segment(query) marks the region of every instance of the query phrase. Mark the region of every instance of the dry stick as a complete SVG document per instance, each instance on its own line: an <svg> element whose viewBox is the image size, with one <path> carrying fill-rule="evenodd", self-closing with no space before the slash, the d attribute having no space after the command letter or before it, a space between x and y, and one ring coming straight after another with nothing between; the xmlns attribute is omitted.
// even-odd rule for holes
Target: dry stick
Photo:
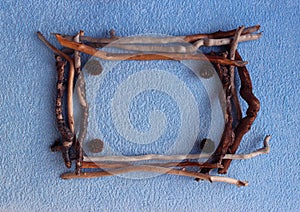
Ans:
<svg viewBox="0 0 300 212"><path fill-rule="evenodd" d="M77 159L76 164L76 174L78 174L81 172L81 168L83 157L83 150L82 145L87 132L87 125L88 111L88 107L85 94L85 83L83 74L81 72L81 59L80 52L78 51L74 51L74 57L75 71L78 76L77 83L77 92L79 100L80 108L81 112L80 129L78 137L75 148L76 148ZM78 43L80 43L80 37L84 35L84 31L80 30L80 32L74 37L74 41Z"/></svg>
<svg viewBox="0 0 300 212"><path fill-rule="evenodd" d="M237 96L237 92L235 86L235 74L234 70L235 68L234 66L230 66L229 68L230 72L230 76L231 82L230 88L232 96L232 98L236 111L237 115L237 119L240 120L242 118L242 114L240 104ZM237 48L240 37L245 27L243 26L241 27L239 27L236 31L233 41L232 41L229 53L229 59L234 60L235 56L235 52Z"/></svg>
<svg viewBox="0 0 300 212"><path fill-rule="evenodd" d="M248 106L247 112L246 113L246 117L242 118L238 124L234 131L235 135L235 139L233 144L228 149L227 153L234 154L237 150L240 143L244 135L250 130L251 126L256 118L258 112L260 108L260 104L259 100L255 97L252 91L252 84L250 76L248 71L246 67L241 67L243 68L238 68L238 72L241 82L240 94L243 99L247 102ZM219 173L223 174L227 173L227 171L230 165L231 161L231 159L227 160L223 160L222 163L224 167L224 168L219 170ZM242 59L238 52L239 51L236 51L235 56L236 59Z"/></svg>
<svg viewBox="0 0 300 212"><path fill-rule="evenodd" d="M73 59L66 54L59 50L47 41L41 32L37 32L38 38L48 47L56 54L66 59L69 63L69 77L68 81L67 98L67 109L68 121L69 127L72 133L74 133L74 126L73 107L73 89L74 71L74 63Z"/></svg>
<svg viewBox="0 0 300 212"><path fill-rule="evenodd" d="M163 167L187 167L191 166L207 168L222 168L222 165L220 164L209 164L208 166L198 162L192 162L188 161L186 162L178 162L160 163L150 163L145 165L147 165ZM82 164L82 168L103 168L101 169L108 168L119 168L126 167L131 165L133 165L129 163L103 162L83 162Z"/></svg>
<svg viewBox="0 0 300 212"><path fill-rule="evenodd" d="M43 35L39 32L37 32L38 38L48 47L49 47L55 54L60 55L56 57L57 63L56 62L58 76L57 83L57 88L56 109L56 113L58 129L62 137L62 144L63 146L61 150L62 154L66 167L70 168L71 166L71 161L69 155L69 150L72 145L74 138L74 132L66 126L65 121L63 114L63 102L64 84L63 86L64 80L64 74L65 62L61 61L61 57L65 58L70 64L70 70L72 66L74 71L74 69L73 60L67 55L61 51L59 50L47 41Z"/></svg>
<svg viewBox="0 0 300 212"><path fill-rule="evenodd" d="M197 173L193 172L167 168L145 165L141 165L139 166L132 166L121 168L110 170L109 172L105 171L95 172L88 172L78 175L77 175L73 173L65 173L61 175L62 180L63 179L82 178L94 178L101 177L118 175L120 174L132 172L153 172L165 174L169 174L198 178L212 182L222 182L232 184L239 186L247 186L249 182L245 181L242 181L227 177L217 176L213 176L205 174Z"/></svg>
<svg viewBox="0 0 300 212"><path fill-rule="evenodd" d="M234 30L226 31L218 31L214 33L206 34L201 34L191 35L185 36L184 40L188 42L193 42L200 39L207 38L215 38L213 39L229 37L234 36L236 29L232 29ZM245 34L249 34L257 31L260 29L260 25L256 25L243 29L245 30L241 33L244 35Z"/></svg>
<svg viewBox="0 0 300 212"><path fill-rule="evenodd" d="M62 143L63 145L61 151L62 149L62 154L66 167L70 168L71 166L71 161L69 155L69 150L72 145L74 139L74 135L66 125L65 120L63 113L63 106L64 86L64 72L66 62L62 60L61 56L56 56L57 79L57 85L56 83L57 88L56 105L56 116L57 126L62 138Z"/></svg>
<svg viewBox="0 0 300 212"><path fill-rule="evenodd" d="M88 157L84 157L84 162L93 162L95 163L107 161L116 162L133 162L151 160L168 160L172 161L176 160L180 161L185 160L191 160L195 159L208 158L210 154L198 154L176 155L164 155L148 154L150 155L130 156L110 156ZM236 160L247 159L258 156L258 155L265 154L269 153L270 149L269 144L270 136L267 136L264 141L264 146L261 148L253 152L246 154L225 154L223 158L224 159Z"/></svg>
<svg viewBox="0 0 300 212"><path fill-rule="evenodd" d="M184 41L189 42L194 42L200 39L206 39L204 38L214 39L230 37L234 36L236 30L232 30L228 31L218 31L214 33L206 34L199 34L183 36L177 36L161 38L158 39L152 38L141 42L140 39L135 39L135 41L141 43L145 44L145 42L152 43L156 43L161 42L159 43L164 44L174 42L180 42ZM123 41L123 37L117 37L113 36L110 38L96 38L85 36L81 36L80 39L83 42L87 42L90 44L88 45L93 45L98 44L97 48L98 47L102 47L118 40L121 38ZM260 28L259 24L255 26L252 26L247 28L243 31L243 35L252 33L258 31ZM72 40L74 36L66 35L62 35L65 39ZM129 37L125 39L130 39L130 37Z"/></svg>
<svg viewBox="0 0 300 212"><path fill-rule="evenodd" d="M212 46L221 46L230 44L232 42L233 38L211 39L201 39L197 41L192 45L186 45L183 40L179 40L178 43L172 45L171 47L170 45L166 46L158 45L154 45L158 43L156 43L153 45L143 45L144 43L140 45L132 42L135 42L133 41L128 41L124 37L124 39L119 40L109 45L109 47L112 47L127 50L142 52L168 53L195 53L200 47L205 46L209 47ZM239 37L238 42L242 42L254 40L259 39L261 36L260 32L259 34L250 34ZM137 37L138 41L140 42L149 40L150 38ZM158 38L153 38L156 40L160 43ZM164 39L165 38L160 38L160 39Z"/></svg>
<svg viewBox="0 0 300 212"><path fill-rule="evenodd" d="M207 160L206 164L213 163L219 163L221 162L229 147L233 142L235 136L232 127L233 121L231 102L232 99L237 111L238 120L242 119L241 118L241 110L240 106L235 89L234 80L234 66L229 66L229 74L223 75L227 72L227 69L223 68L223 74L222 79L223 87L226 92L226 102L225 121L225 125L223 133L219 144L216 150L212 156ZM229 55L229 59L234 59L236 49L238 44L239 38L241 34L244 29L243 25L237 29L235 33L234 39L232 41L230 50ZM208 173L212 170L206 167L205 169L201 169L201 173ZM222 70L219 70L218 73L222 73ZM222 67L217 67L218 70ZM229 76L229 81L228 79ZM198 180L200 179L195 179Z"/></svg>
<svg viewBox="0 0 300 212"><path fill-rule="evenodd" d="M198 54L185 54L175 53L147 54L125 53L111 53L96 49L92 47L82 44L77 43L64 38L60 34L56 34L57 39L62 46L66 47L83 52L87 54L107 60L202 60L206 61L208 60L212 62L227 65L244 66L248 63L244 61L234 61L222 58L222 57Z"/></svg>
<svg viewBox="0 0 300 212"><path fill-rule="evenodd" d="M232 142L232 128L233 118L231 112L231 102L230 81L230 76L228 68L219 64L215 64L216 69L219 76L221 76L220 80L222 81L224 92L225 90L225 112L224 110L225 116L225 124L221 139L219 144L216 150L215 151L209 158L205 163L206 164L219 163L223 160L221 159L223 158ZM201 174L202 173L208 174L211 170L210 168L205 168L200 170ZM201 179L196 179L197 182Z"/></svg>
<svg viewBox="0 0 300 212"><path fill-rule="evenodd" d="M270 147L269 142L271 138L271 135L267 135L264 140L264 147L257 150L249 154L240 155L236 154L232 154L231 160L238 159L249 159L257 156L263 154L268 154L270 151ZM229 159L225 157L224 159Z"/></svg>

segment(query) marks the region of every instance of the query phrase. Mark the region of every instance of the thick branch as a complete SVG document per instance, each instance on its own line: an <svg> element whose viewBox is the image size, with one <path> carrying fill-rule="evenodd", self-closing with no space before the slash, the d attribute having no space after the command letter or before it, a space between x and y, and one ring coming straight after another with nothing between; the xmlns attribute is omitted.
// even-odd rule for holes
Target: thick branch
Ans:
<svg viewBox="0 0 300 212"><path fill-rule="evenodd" d="M41 32L37 32L38 38L48 47L56 54L66 59L69 63L69 77L68 81L67 98L67 112L69 127L72 133L74 133L74 126L73 107L73 91L74 71L74 63L73 59L66 54L59 50L47 41L45 37L43 36Z"/></svg>
<svg viewBox="0 0 300 212"><path fill-rule="evenodd" d="M221 139L219 144L216 150L215 151L206 162L205 164L207 164L220 163L222 159L226 153L229 146L231 145L232 141L232 127L233 119L231 111L232 111L231 106L231 99L230 82L231 84L230 78L230 74L228 68L219 64L216 64L216 69L222 83L225 95L225 112L224 110L225 118L225 124ZM201 169L201 173L205 174L210 172L212 170L208 168L203 168L205 169ZM198 180L200 179L195 179Z"/></svg>
<svg viewBox="0 0 300 212"><path fill-rule="evenodd" d="M247 102L248 106L247 112L246 113L246 117L242 118L237 126L234 131L235 133L235 138L234 142L229 148L227 152L227 153L234 154L237 150L240 143L244 135L250 130L251 126L256 118L258 112L260 108L260 104L259 100L255 97L252 91L252 84L250 76L248 71L246 67L240 67L242 68L238 68L238 72L241 82L240 94L243 99ZM219 173L226 173L230 165L231 161L232 160L223 160L222 163L224 167L223 169L219 170ZM242 59L237 50L235 55L236 59Z"/></svg>
<svg viewBox="0 0 300 212"><path fill-rule="evenodd" d="M70 66L70 72L74 71L74 67L73 60L67 55L63 52L58 49L48 42L43 35L39 32L37 32L38 38L57 55L56 60L57 60L56 65L58 77L57 78L57 86L56 109L56 114L58 129L62 137L62 147L61 149L64 162L67 168L71 168L71 161L69 155L69 150L73 143L74 137L74 129L73 110L72 106L73 102L72 97L73 92L68 86L68 93L67 97L68 111L67 110L68 115L69 127L66 126L65 121L63 114L63 106L64 84L63 86L64 80L64 76L65 62L61 61L61 58L65 58L69 62ZM72 74L68 79L73 81ZM73 83L68 83L71 84L73 87ZM71 108L71 110L68 109Z"/></svg>

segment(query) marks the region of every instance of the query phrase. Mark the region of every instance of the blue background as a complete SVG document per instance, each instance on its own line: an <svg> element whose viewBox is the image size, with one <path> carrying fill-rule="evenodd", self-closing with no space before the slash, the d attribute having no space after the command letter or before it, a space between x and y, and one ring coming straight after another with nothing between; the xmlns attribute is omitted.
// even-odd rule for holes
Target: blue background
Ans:
<svg viewBox="0 0 300 212"><path fill-rule="evenodd" d="M7 211L94 211L98 210L111 211L273 211L300 211L299 174L299 89L299 40L299 2L294 0L286 1L264 1L260 0L246 1L193 1L131 1L127 0L113 1L8 1L2 0L0 4L1 35L0 42L1 85L0 96L1 111L0 116L0 211ZM261 101L261 110L250 133L245 137L240 148L240 152L255 150L260 147L262 138L267 134L272 134L271 153L246 161L234 162L229 172L229 176L250 181L249 187L242 188L218 183L212 184L205 182L197 183L189 178L165 175L150 179L136 180L114 177L99 179L62 181L59 176L65 169L59 154L54 154L49 151L49 146L58 135L53 114L55 91L55 78L53 54L37 38L35 32L39 30L49 37L50 32L57 32L73 34L82 28L90 36L107 36L109 29L114 28L118 35L124 36L145 33L157 33L175 35L182 35L203 32L212 32L220 29L227 30L243 25L249 26L256 24L262 25L263 37L257 41L240 44L239 49L241 54L249 63L248 67L253 81L254 92ZM55 39L51 37L50 41L54 43Z"/></svg>

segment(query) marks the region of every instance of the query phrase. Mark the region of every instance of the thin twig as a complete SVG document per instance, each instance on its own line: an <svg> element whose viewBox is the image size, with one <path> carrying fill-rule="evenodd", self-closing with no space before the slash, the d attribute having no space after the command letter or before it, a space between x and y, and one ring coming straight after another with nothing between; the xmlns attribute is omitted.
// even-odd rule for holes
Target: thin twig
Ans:
<svg viewBox="0 0 300 212"><path fill-rule="evenodd" d="M164 44L169 43L175 43L184 41L187 42L191 42L191 43L199 40L200 39L214 39L225 38L234 36L236 29L228 31L218 31L213 33L205 34L198 34L183 36L177 36L161 38L156 39L152 37L149 39L144 39L141 43L140 38L136 39L132 39L131 42L147 44L156 43ZM123 40L125 38L121 37L111 36L111 38L96 38L85 36L81 36L80 39L83 42L87 42L90 44L88 45L93 45L98 44L97 48L98 47L102 47L118 40L121 39ZM259 30L260 26L259 25L255 25L247 28L243 31L242 35L253 33ZM74 36L66 35L62 35L65 39L72 40ZM56 33L51 33L54 34Z"/></svg>
<svg viewBox="0 0 300 212"><path fill-rule="evenodd" d="M236 29L232 29L234 30L226 31L218 31L214 33L206 34L201 34L191 35L185 36L184 40L188 42L194 42L200 39L207 38L212 38L216 39L220 38L231 37L235 35ZM243 33L242 33L243 35L253 33L259 30L260 29L260 25L256 25L254 26L248 27L244 29Z"/></svg>
<svg viewBox="0 0 300 212"><path fill-rule="evenodd" d="M148 54L126 53L111 53L96 49L92 47L82 44L77 43L64 38L60 34L56 34L57 39L62 46L77 50L87 54L107 60L202 60L206 61L208 60L214 63L218 63L227 65L240 66L244 66L248 63L244 61L234 61L222 58L222 57L199 54L186 54L174 53Z"/></svg>
<svg viewBox="0 0 300 212"><path fill-rule="evenodd" d="M227 45L231 43L233 38L211 39L205 38L207 39L201 39L197 41L192 45L185 45L188 43L184 43L184 40L179 41L171 46L170 45L166 46L158 45L157 44L161 43L160 39L166 39L164 38L153 38L159 43L155 43L152 45L145 45L145 42L141 44L133 43L133 38L130 38L126 39L124 38L110 44L109 47L112 47L126 50L142 52L146 52L167 53L195 53L200 47L205 46L209 47L210 46L222 46ZM238 41L238 42L242 42L254 40L259 39L261 36L260 32L259 34L252 34L241 36ZM150 40L150 38L137 37L138 41L141 42Z"/></svg>
<svg viewBox="0 0 300 212"><path fill-rule="evenodd" d="M235 67L234 66L230 66L229 68L230 72L230 79L231 81L230 88L232 96L232 98L236 111L237 115L237 119L240 120L242 118L242 114L240 104L237 96L237 92L235 86L235 70L234 72ZM233 41L232 41L229 53L229 59L234 60L235 58L235 52L237 48L241 35L245 27L243 26L241 27L239 27L236 31Z"/></svg>
<svg viewBox="0 0 300 212"><path fill-rule="evenodd" d="M223 158L226 159L232 159L230 160L239 159L237 160L249 159L257 156L263 154L268 154L270 151L270 147L269 142L271 138L271 135L267 135L264 140L264 147L257 150L251 153L247 154L231 154L233 155L229 158Z"/></svg>
<svg viewBox="0 0 300 212"><path fill-rule="evenodd" d="M192 167L213 168L222 168L222 165L220 164L209 164L208 166L203 164L204 163L185 161L187 162L179 162L159 163L147 163L146 165L156 166L163 167ZM134 164L119 162L89 162L83 161L82 164L82 168L100 168L104 169L115 168L120 168L129 166Z"/></svg>
<svg viewBox="0 0 300 212"><path fill-rule="evenodd" d="M166 168L146 165L142 165L140 166L132 166L110 170L109 172L105 171L95 172L88 172L77 175L73 173L65 173L61 175L62 180L63 179L82 178L95 178L102 177L111 176L132 172L154 172L164 174L168 174L184 176L202 179L202 180L206 180L210 182L222 182L236 185L240 187L241 186L247 186L249 182L245 181L242 181L227 177L219 176L212 176L210 175L193 172Z"/></svg>
<svg viewBox="0 0 300 212"><path fill-rule="evenodd" d="M199 159L203 158L207 158L211 155L209 154L198 154L176 155L167 155L147 154L149 155L131 156L110 156L88 157L84 157L84 161L87 162L101 162L105 161L118 162L134 162L138 161L155 160L162 160L177 161ZM232 160L239 159L249 159L253 157L255 157L261 154L267 154L270 150L269 144L268 143L270 139L270 136L267 136L264 141L264 147L257 150L253 152L246 154L225 154L223 158L224 159L228 159Z"/></svg>
<svg viewBox="0 0 300 212"><path fill-rule="evenodd" d="M86 99L85 90L85 83L83 74L81 72L81 59L80 52L78 51L74 51L74 55L75 71L78 76L77 83L77 93L79 101L81 113L80 128L75 148L76 148L77 157L76 166L76 172L78 175L81 171L82 162L83 158L83 150L82 145L86 135L87 131L88 106ZM80 43L80 37L84 35L84 31L80 30L80 32L74 37L74 41L78 43Z"/></svg>

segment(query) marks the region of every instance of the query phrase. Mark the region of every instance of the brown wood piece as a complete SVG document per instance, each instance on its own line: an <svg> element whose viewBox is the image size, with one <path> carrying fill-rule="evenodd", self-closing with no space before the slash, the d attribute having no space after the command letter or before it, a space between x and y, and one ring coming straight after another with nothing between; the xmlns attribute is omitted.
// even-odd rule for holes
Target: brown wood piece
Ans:
<svg viewBox="0 0 300 212"><path fill-rule="evenodd" d="M247 102L248 106L247 112L245 117L241 119L234 131L235 133L235 138L233 143L229 148L227 152L227 153L234 154L237 150L244 135L250 130L251 126L256 118L258 112L260 108L260 104L259 100L255 97L252 91L252 84L251 80L250 75L246 67L240 67L239 69L238 67L238 72L241 82L240 94L243 99ZM219 173L223 174L227 173L227 171L230 165L232 160L223 160L222 163L224 167L225 168L219 169ZM234 58L238 59L242 59L237 50Z"/></svg>
<svg viewBox="0 0 300 212"><path fill-rule="evenodd" d="M206 165L202 163L196 162L192 162L186 161L188 162L178 162L160 163L151 163L146 165L165 167L190 167L195 166L193 167L210 168L222 168L222 165L220 164L208 164ZM106 169L115 168L119 168L126 167L132 165L129 163L121 163L103 162L89 162L83 161L82 164L82 168L102 168Z"/></svg>

